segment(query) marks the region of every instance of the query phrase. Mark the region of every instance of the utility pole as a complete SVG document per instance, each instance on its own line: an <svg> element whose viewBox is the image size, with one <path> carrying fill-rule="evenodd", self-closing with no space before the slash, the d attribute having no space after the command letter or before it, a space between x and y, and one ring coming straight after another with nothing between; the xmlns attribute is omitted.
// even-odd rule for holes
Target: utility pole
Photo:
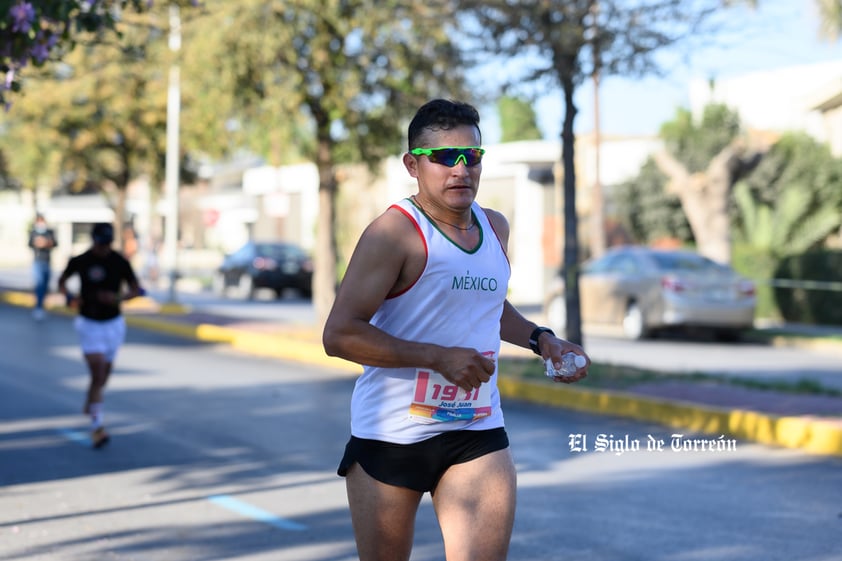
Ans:
<svg viewBox="0 0 842 561"><path fill-rule="evenodd" d="M167 106L166 159L165 168L165 185L167 214L165 222L164 243L165 264L168 269L170 282L169 289L169 303L176 303L176 284L178 277L179 184L179 130L180 108L180 69L178 59L181 43L181 25L178 5L169 5L169 48L174 54L174 59L170 67Z"/></svg>
<svg viewBox="0 0 842 561"><path fill-rule="evenodd" d="M598 68L593 74L594 102L594 131L593 135L594 143L594 174L591 192L590 217L590 258L600 257L606 249L605 222L605 206L600 172L601 140L599 95L600 81L600 76Z"/></svg>
<svg viewBox="0 0 842 561"><path fill-rule="evenodd" d="M599 41L598 17L599 13L599 2L595 2L592 7L593 22L592 26L593 34L593 73L592 78L594 102L594 173L591 193L590 216L590 258L596 258L602 255L606 250L605 221L605 206L600 172L601 140L600 109L599 96L600 92L601 56Z"/></svg>

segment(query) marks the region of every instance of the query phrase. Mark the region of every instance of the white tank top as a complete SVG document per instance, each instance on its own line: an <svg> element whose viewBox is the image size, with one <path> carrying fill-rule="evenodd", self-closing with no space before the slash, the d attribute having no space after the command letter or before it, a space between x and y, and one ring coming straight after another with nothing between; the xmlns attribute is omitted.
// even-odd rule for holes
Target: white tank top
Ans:
<svg viewBox="0 0 842 561"><path fill-rule="evenodd" d="M511 270L505 252L484 211L475 201L471 207L480 235L480 242L474 250L465 250L452 241L407 198L391 206L403 212L414 224L428 253L425 268L414 284L402 293L386 299L371 319L371 324L398 338L447 346L474 348L497 362L500 349L500 322ZM402 444L414 443L451 430L481 430L502 427L504 423L497 383L497 371L479 391L469 394L446 381L439 374L415 368L388 368L365 366L363 373L356 383L351 403L351 432L356 437Z"/></svg>

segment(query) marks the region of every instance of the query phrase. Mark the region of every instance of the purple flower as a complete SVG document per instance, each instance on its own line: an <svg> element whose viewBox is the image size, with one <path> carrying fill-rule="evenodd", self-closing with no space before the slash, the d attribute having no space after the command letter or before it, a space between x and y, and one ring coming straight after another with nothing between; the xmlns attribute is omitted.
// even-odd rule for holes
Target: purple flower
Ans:
<svg viewBox="0 0 842 561"><path fill-rule="evenodd" d="M43 30L38 32L34 43L30 48L30 54L37 64L43 63L49 56L50 52L57 42L57 38L55 34L48 32L45 33Z"/></svg>
<svg viewBox="0 0 842 561"><path fill-rule="evenodd" d="M12 20L12 32L21 33L26 33L32 28L32 24L35 18L35 10L29 2L22 2L15 5L10 9L9 13Z"/></svg>
<svg viewBox="0 0 842 561"><path fill-rule="evenodd" d="M43 62L48 58L49 54L49 50L48 46L44 43L35 43L31 48L31 55L34 60L39 64Z"/></svg>

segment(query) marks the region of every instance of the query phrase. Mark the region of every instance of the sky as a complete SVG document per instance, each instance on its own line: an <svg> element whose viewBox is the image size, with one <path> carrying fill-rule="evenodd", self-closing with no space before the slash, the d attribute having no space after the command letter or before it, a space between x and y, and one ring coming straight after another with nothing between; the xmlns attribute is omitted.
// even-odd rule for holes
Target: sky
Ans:
<svg viewBox="0 0 842 561"><path fill-rule="evenodd" d="M819 37L819 25L813 0L758 0L758 9L732 8L729 12L738 31L723 32L710 41L710 46L689 51L686 47L679 52L665 52L663 59L667 71L664 77L630 79L617 76L606 77L602 82L599 96L601 129L602 135L656 135L662 123L672 119L678 107L689 108L689 85L692 79L724 78L760 71L832 60L842 60L842 39L832 43ZM534 105L540 129L546 139L559 139L563 115L563 101L559 90L540 98ZM587 82L578 89L575 99L579 112L576 117L575 129L580 135L594 129L594 105L592 84ZM483 129L486 142L492 143L499 141L499 120L486 109L483 116ZM839 77L829 76L828 83Z"/></svg>

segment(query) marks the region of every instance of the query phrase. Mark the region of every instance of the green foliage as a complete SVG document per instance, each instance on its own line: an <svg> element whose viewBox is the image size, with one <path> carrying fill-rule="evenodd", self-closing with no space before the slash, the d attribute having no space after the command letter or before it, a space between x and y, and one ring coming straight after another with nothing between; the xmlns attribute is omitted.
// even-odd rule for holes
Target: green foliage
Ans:
<svg viewBox="0 0 842 561"><path fill-rule="evenodd" d="M732 267L742 275L755 281L756 289L756 317L760 318L778 320L782 318L775 296L775 291L770 281L774 278L780 259L766 249L756 247L739 243L735 243L732 249Z"/></svg>
<svg viewBox="0 0 842 561"><path fill-rule="evenodd" d="M320 322L326 319L335 289L337 258L336 165L345 161L363 162L373 169L386 157L401 151L407 123L417 108L434 96L471 100L464 85L461 50L451 39L458 36L451 22L458 21L455 4L447 0L431 0L421 3L408 0L300 0L293 2L278 0L206 0L204 14L190 21L186 29L185 66L190 69L188 80L195 94L184 111L192 130L209 126L217 129L205 137L209 147L221 147L213 139L231 136L219 133L219 120L207 123L193 115L222 115L225 122L236 122L245 134L237 140L270 147L270 161L277 164L297 155L315 163L319 174L320 204L315 255L314 304ZM211 102L198 95L205 91L218 92Z"/></svg>
<svg viewBox="0 0 842 561"><path fill-rule="evenodd" d="M160 6L158 12L126 15L117 26L120 37L119 45L92 41L68 54L63 62L45 66L39 74L31 76L24 96L19 99L9 117L2 144L11 147L25 147L18 151L10 166L28 186L63 184L77 190L87 185L109 183L123 190L131 179L146 173L154 182L161 177L166 125L166 81L160 69L165 64L166 38L163 28L167 19L158 17L165 8Z"/></svg>
<svg viewBox="0 0 842 561"><path fill-rule="evenodd" d="M750 191L745 182L737 184L734 194L740 219L740 226L736 229L737 239L742 242L767 251L772 254L782 256L803 252L819 244L840 225L839 210L831 206L811 207L812 194L806 190L792 189L785 190L774 204L763 204L752 198Z"/></svg>
<svg viewBox="0 0 842 561"><path fill-rule="evenodd" d="M734 189L735 208L734 227L736 240L765 250L780 257L801 253L819 246L828 236L842 225L842 161L833 158L828 148L804 134L788 134L781 138L770 150L751 174Z"/></svg>
<svg viewBox="0 0 842 561"><path fill-rule="evenodd" d="M842 290L808 286L802 287L775 287L775 297L782 316L787 321L794 322L827 325L842 325ZM782 259L774 274L777 279L790 279L796 281L839 282L839 271L842 271L842 251L821 250L808 252L800 255L789 256Z"/></svg>
<svg viewBox="0 0 842 561"><path fill-rule="evenodd" d="M234 120L242 127L234 133L219 130L220 123L211 121L214 134L204 137L208 146L216 145L210 136L225 138L236 137L236 141L277 152L276 160L289 161L289 157L314 161L326 155L325 146L329 146L332 162L361 161L373 165L384 157L400 152L408 119L418 106L435 96L468 98L459 73L452 70L461 66L460 50L451 41L452 31L446 22L453 6L448 2L436 0L422 4L405 0L301 1L293 3L276 0L245 0L234 3L222 0L207 0L204 14L185 24L184 54L187 80L193 93L185 107L186 127L198 129L205 126L207 116L224 115L223 122ZM214 92L211 97L198 96L199 92Z"/></svg>
<svg viewBox="0 0 842 561"><path fill-rule="evenodd" d="M521 99L509 96L503 96L498 101L498 109L501 127L501 142L509 142L525 140L537 140L542 138L541 132L537 125L535 112L531 104Z"/></svg>
<svg viewBox="0 0 842 561"><path fill-rule="evenodd" d="M706 169L713 158L736 138L740 130L740 122L738 114L722 104L712 104L705 107L701 120L695 123L689 110L680 107L676 112L674 120L663 124L660 131L660 136L664 140L666 149L686 166L690 173L700 172Z"/></svg>
<svg viewBox="0 0 842 561"><path fill-rule="evenodd" d="M0 103L9 102L9 92L19 92L21 88L18 72L28 65L41 66L50 60L54 61L61 60L81 42L100 41L121 35L120 23L127 8L139 14L154 6L153 0L63 0L37 1L17 0L0 3L0 72L5 73L5 80L0 86ZM167 0L170 5L196 5L199 0Z"/></svg>
<svg viewBox="0 0 842 561"><path fill-rule="evenodd" d="M794 188L806 190L813 193L824 202L838 203L842 198L840 187L842 180L842 164L831 155L829 147L825 144L820 143L804 133L788 133L780 138L764 157L755 170L745 179L753 197L763 204L772 204L786 190Z"/></svg>
<svg viewBox="0 0 842 561"><path fill-rule="evenodd" d="M673 238L685 243L691 243L693 239L691 230L678 198L666 192L667 179L651 158L643 165L637 177L612 188L616 217L637 243L649 243L666 238Z"/></svg>
<svg viewBox="0 0 842 561"><path fill-rule="evenodd" d="M773 286L773 281L839 281L838 271L842 270L842 258L838 252L819 250L828 236L842 227L842 162L831 155L828 148L803 134L787 134L772 147L752 173L737 185L734 191L734 224L735 240L742 256L739 260L735 251L735 266L745 274L761 281L758 285L758 315L806 323L842 323L842 292L801 287Z"/></svg>
<svg viewBox="0 0 842 561"><path fill-rule="evenodd" d="M822 395L836 397L842 396L842 391L835 388L825 386L815 380L803 378L793 381L771 381L720 375L698 372L688 373L684 372L678 373L650 370L622 364L593 362L588 369L588 378L582 382L586 387L613 390L626 390L642 384L674 383L708 385L717 384L790 394L809 395ZM501 358L499 370L502 376L544 381L550 387L558 388L558 384L549 380L546 376L543 364L539 360L516 358Z"/></svg>
<svg viewBox="0 0 842 561"><path fill-rule="evenodd" d="M20 183L9 173L9 163L5 151L0 150L0 191L5 190L19 190L21 187Z"/></svg>

